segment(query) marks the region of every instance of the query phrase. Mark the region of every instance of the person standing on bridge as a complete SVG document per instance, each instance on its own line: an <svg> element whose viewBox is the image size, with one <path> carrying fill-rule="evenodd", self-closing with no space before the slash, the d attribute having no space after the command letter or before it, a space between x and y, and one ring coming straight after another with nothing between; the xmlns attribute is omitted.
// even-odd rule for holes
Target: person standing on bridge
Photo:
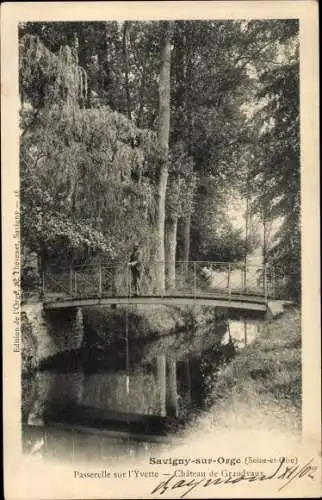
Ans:
<svg viewBox="0 0 322 500"><path fill-rule="evenodd" d="M129 265L131 273L131 287L134 296L138 296L140 293L140 288L142 273L142 256L141 251L138 244L136 244L132 253L130 259Z"/></svg>

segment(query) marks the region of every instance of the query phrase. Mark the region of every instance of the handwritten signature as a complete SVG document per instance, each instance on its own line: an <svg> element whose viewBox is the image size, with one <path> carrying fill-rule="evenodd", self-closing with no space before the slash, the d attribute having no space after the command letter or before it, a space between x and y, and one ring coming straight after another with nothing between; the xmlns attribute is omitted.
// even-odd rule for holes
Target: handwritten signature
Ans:
<svg viewBox="0 0 322 500"><path fill-rule="evenodd" d="M192 491L199 487L203 487L204 488L221 484L236 484L243 481L254 482L265 481L274 479L282 481L281 485L278 489L279 492L294 481L307 477L314 481L315 477L314 474L317 468L313 463L313 459L309 460L304 466L299 465L289 466L285 465L285 458L283 458L272 474L267 475L263 473L257 476L247 476L244 474L238 477L225 479L221 478L197 479L193 478L188 480L182 479L178 480L178 477L174 474L167 479L160 482L151 492L151 494L159 493L160 496L169 491L181 488L185 489L180 498L184 498Z"/></svg>

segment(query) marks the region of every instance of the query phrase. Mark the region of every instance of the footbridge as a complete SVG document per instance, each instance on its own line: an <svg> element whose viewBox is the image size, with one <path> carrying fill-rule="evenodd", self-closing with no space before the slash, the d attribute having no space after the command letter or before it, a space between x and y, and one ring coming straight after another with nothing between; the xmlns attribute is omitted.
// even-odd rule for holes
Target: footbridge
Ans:
<svg viewBox="0 0 322 500"><path fill-rule="evenodd" d="M135 273L129 263L103 262L88 265L64 267L52 267L43 272L43 297L45 310L104 305L121 304L144 304L185 305L194 304L253 311L266 313L269 298L274 298L275 290L275 281L272 269L265 266L237 263L199 261L189 262L182 261L176 262L175 269L164 262L147 261L140 264L139 272ZM162 278L165 269L165 281Z"/></svg>

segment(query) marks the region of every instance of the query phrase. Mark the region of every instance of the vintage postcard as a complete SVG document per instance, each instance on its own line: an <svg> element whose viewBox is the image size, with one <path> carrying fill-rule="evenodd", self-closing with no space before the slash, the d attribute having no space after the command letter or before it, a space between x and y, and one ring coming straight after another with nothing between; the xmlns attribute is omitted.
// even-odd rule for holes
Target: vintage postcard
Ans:
<svg viewBox="0 0 322 500"><path fill-rule="evenodd" d="M144 2L7 2L2 6L1 26L3 294L4 466L5 499L222 498L271 498L316 497L321 495L320 336L319 244L318 11L315 1Z"/></svg>

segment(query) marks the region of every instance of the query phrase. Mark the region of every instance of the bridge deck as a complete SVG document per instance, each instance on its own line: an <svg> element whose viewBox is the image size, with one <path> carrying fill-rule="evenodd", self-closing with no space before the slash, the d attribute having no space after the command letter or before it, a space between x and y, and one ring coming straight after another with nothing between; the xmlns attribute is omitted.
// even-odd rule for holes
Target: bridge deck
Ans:
<svg viewBox="0 0 322 500"><path fill-rule="evenodd" d="M48 300L44 302L44 310L62 309L76 307L100 306L117 304L128 305L142 304L151 305L155 304L172 305L201 305L225 308L267 312L267 304L264 297L252 295L246 295L230 296L222 294L203 294L198 296L184 295L180 296L176 295L154 296L141 296L137 297L119 296L96 297L86 298L81 297L77 298L56 298L56 300Z"/></svg>

